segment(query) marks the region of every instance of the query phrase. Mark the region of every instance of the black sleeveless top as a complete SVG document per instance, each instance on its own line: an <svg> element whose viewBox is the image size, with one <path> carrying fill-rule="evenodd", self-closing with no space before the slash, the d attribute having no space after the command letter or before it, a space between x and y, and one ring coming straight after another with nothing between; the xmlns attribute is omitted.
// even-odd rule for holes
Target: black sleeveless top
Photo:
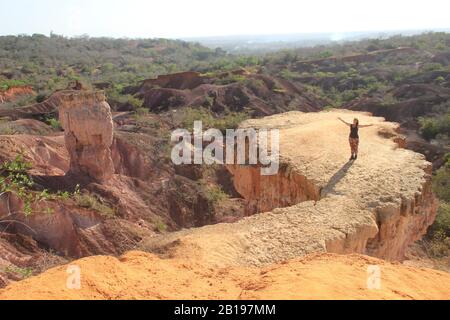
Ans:
<svg viewBox="0 0 450 320"><path fill-rule="evenodd" d="M359 139L359 137L358 130L359 130L358 126L356 126L350 125L350 138Z"/></svg>

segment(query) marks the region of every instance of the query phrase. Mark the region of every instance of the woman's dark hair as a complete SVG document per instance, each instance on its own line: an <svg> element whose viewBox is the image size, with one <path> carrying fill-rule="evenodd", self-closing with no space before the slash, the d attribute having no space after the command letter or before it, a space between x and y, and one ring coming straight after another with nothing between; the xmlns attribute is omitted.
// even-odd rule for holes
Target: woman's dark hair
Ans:
<svg viewBox="0 0 450 320"><path fill-rule="evenodd" d="M359 126L359 119L355 118L354 121L356 121L356 126Z"/></svg>

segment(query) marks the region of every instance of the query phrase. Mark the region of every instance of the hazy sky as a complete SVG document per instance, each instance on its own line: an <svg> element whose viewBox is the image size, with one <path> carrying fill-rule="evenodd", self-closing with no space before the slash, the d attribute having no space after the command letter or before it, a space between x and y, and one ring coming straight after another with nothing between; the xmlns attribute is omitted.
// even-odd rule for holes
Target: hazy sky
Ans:
<svg viewBox="0 0 450 320"><path fill-rule="evenodd" d="M360 31L419 29L450 28L450 0L379 0L375 1L355 0L251 0L167 0L161 1L139 0L0 0L0 34L42 33L48 35L50 31L68 36L87 34L94 36L133 37L186 37L249 34L273 34Z"/></svg>

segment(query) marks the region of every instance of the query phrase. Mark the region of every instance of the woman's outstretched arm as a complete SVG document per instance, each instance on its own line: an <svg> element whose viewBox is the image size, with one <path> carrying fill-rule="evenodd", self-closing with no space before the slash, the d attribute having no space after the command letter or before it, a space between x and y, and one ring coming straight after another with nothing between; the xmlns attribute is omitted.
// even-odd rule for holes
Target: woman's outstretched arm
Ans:
<svg viewBox="0 0 450 320"><path fill-rule="evenodd" d="M362 128L374 126L374 124L371 124L367 125L359 125L360 128Z"/></svg>
<svg viewBox="0 0 450 320"><path fill-rule="evenodd" d="M345 124L349 126L352 124L348 123L341 118L339 118L341 117L337 118Z"/></svg>

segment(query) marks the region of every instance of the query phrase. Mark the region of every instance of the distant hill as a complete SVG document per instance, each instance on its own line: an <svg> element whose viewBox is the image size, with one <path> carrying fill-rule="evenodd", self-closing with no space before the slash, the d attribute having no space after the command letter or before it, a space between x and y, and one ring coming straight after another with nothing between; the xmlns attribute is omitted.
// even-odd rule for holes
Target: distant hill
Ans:
<svg viewBox="0 0 450 320"><path fill-rule="evenodd" d="M321 45L338 45L346 42L370 39L386 39L390 37L400 35L405 36L420 35L431 30L393 30L391 31L378 31L344 32L310 33L276 34L268 35L237 35L210 37L183 38L183 40L197 42L209 48L213 49L220 48L230 53L239 54L258 54L279 51L277 50L311 47ZM432 30L437 31L450 32L450 28L443 30Z"/></svg>
<svg viewBox="0 0 450 320"><path fill-rule="evenodd" d="M209 63L227 56L222 50L212 50L195 43L190 43L179 40L155 39L139 39L135 40L127 39L91 38L87 37L67 38L58 35L46 36L38 34L30 36L6 36L0 37L0 89L5 90L10 86L28 84L34 87L37 92L48 91L65 88L70 80L79 80L89 84L102 83L103 87L128 85L152 76L190 69L200 69Z"/></svg>

